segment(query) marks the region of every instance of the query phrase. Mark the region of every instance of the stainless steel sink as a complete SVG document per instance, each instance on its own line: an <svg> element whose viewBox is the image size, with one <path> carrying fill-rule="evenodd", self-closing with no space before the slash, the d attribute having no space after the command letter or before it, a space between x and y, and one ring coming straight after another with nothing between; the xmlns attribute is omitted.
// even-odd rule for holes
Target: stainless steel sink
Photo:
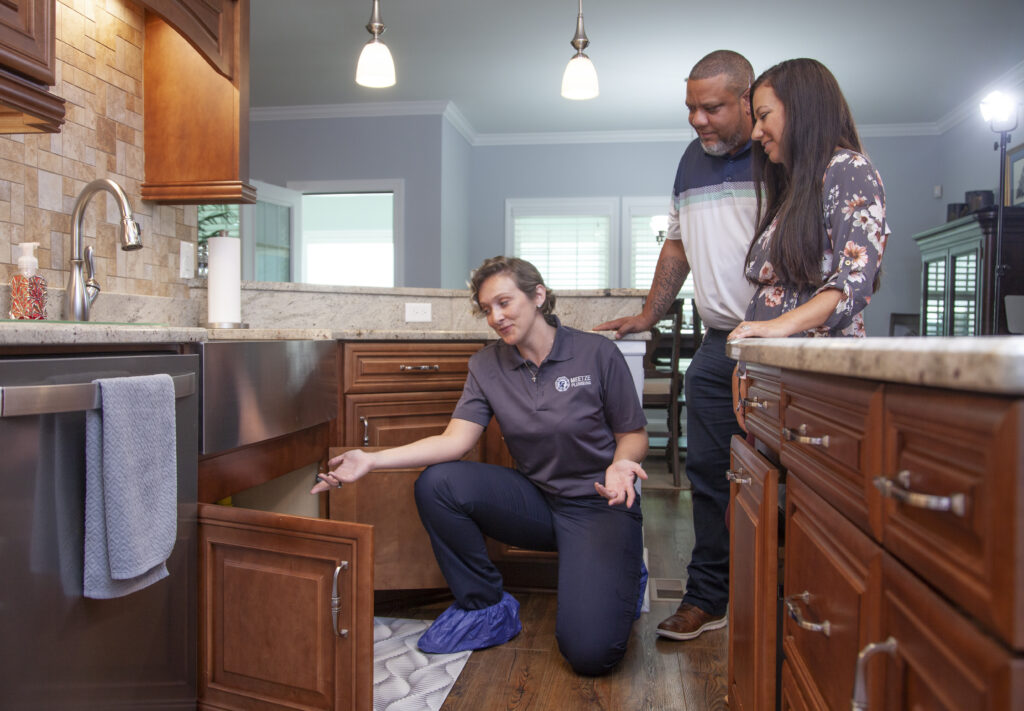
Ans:
<svg viewBox="0 0 1024 711"><path fill-rule="evenodd" d="M337 343L333 341L293 340L285 341L232 341L208 341L198 344L201 358L201 414L200 453L208 455L275 438L329 421L337 416Z"/></svg>

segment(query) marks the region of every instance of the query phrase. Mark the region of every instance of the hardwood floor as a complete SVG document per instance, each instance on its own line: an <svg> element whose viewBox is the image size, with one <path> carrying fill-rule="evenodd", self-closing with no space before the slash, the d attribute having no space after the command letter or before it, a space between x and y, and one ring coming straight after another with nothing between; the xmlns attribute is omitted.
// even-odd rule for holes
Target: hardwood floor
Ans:
<svg viewBox="0 0 1024 711"><path fill-rule="evenodd" d="M512 592L519 601L523 631L508 644L472 653L441 711L574 711L606 709L610 711L699 711L725 708L728 628L709 632L690 642L675 642L656 637L655 626L677 608L678 601L651 601L649 610L634 625L626 657L617 669L602 678L577 677L559 653L554 636L556 597L550 593ZM659 469L660 459L651 458L646 463L651 479L643 494L644 529L651 578L683 578L692 545L692 529L689 492L671 488L668 473ZM376 615L433 619L452 602L448 596L426 602L377 604Z"/></svg>

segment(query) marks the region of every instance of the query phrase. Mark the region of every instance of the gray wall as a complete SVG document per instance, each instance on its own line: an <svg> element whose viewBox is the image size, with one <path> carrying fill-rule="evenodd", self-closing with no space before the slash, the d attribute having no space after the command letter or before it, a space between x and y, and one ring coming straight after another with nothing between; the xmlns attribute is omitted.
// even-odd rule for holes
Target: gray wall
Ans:
<svg viewBox="0 0 1024 711"><path fill-rule="evenodd" d="M664 196L667 204L678 159L685 147L685 141L542 145L473 146L442 116L255 121L251 125L252 177L283 186L288 180L365 179L405 179L406 286L464 288L469 270L486 258L503 252L505 202L507 198L646 196ZM890 312L919 312L920 260L913 234L944 222L946 202L961 202L966 189L996 189L998 156L992 149L994 135L981 120L970 116L942 135L866 138L863 143L885 182L891 236L884 259L882 288L864 315L869 335L887 335ZM935 184L944 187L941 199L932 196Z"/></svg>
<svg viewBox="0 0 1024 711"><path fill-rule="evenodd" d="M284 186L289 181L335 180L405 179L405 286L436 287L441 284L442 212L441 186L442 164L442 116L428 116L252 121L250 125L250 171L253 179Z"/></svg>

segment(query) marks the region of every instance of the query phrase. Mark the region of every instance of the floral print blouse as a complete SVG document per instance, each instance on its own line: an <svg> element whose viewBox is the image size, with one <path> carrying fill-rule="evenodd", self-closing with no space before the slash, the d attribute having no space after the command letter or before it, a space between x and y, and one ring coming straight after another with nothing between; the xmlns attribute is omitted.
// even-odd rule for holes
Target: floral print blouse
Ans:
<svg viewBox="0 0 1024 711"><path fill-rule="evenodd" d="M746 276L758 284L745 316L745 320L768 320L795 309L825 289L838 289L842 295L836 309L822 325L793 336L865 336L862 311L870 301L874 279L879 268L890 231L885 218L884 188L880 177L865 155L842 148L833 157L826 169L823 181L823 215L825 234L823 238L821 270L824 285L817 289L798 289L779 282L770 260L770 244L777 225L774 220L756 239L746 269Z"/></svg>

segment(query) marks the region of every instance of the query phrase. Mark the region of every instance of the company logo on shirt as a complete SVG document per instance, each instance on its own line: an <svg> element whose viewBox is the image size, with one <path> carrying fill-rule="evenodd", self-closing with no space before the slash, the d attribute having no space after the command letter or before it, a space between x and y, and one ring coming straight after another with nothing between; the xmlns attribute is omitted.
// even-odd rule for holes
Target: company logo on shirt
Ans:
<svg viewBox="0 0 1024 711"><path fill-rule="evenodd" d="M558 392L564 392L571 388L592 385L591 375L574 376L570 378L565 376L558 377L555 381L555 387Z"/></svg>

